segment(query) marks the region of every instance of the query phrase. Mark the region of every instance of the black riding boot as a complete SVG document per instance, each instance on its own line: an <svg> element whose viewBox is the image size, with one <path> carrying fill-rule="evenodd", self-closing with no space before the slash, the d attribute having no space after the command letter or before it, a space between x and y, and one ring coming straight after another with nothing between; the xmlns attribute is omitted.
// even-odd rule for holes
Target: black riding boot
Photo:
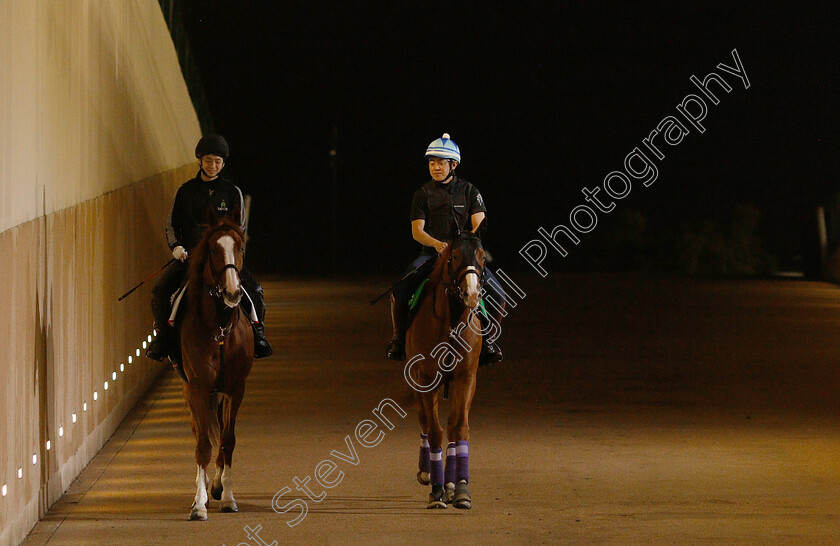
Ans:
<svg viewBox="0 0 840 546"><path fill-rule="evenodd" d="M487 336L482 336L482 348L479 360L479 366L490 366L503 360L503 355L499 346L494 342L489 341ZM496 324L500 325L502 317L500 313L492 318ZM481 317L483 321L489 321L489 319ZM485 328L487 325L485 322Z"/></svg>
<svg viewBox="0 0 840 546"><path fill-rule="evenodd" d="M401 302L397 302L395 297L391 295L391 313L393 328L393 337L386 350L386 357L393 360L401 361L405 359L405 339L406 331L405 324L408 312L407 305Z"/></svg>
<svg viewBox="0 0 840 546"><path fill-rule="evenodd" d="M159 361L163 361L170 353L171 328L168 323L170 310L168 301L162 300L153 294L152 301L152 311L155 323L154 327L157 334L147 349L145 354L148 358Z"/></svg>
<svg viewBox="0 0 840 546"><path fill-rule="evenodd" d="M260 286L252 295L254 302L255 311L259 322L253 325L254 333L254 354L255 358L263 358L273 355L273 350L265 336L264 324L265 310L264 292Z"/></svg>

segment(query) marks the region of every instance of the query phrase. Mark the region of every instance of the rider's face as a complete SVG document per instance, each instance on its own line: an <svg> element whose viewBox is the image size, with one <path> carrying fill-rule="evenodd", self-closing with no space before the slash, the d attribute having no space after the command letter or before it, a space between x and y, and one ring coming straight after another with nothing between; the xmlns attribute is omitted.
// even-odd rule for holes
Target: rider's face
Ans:
<svg viewBox="0 0 840 546"><path fill-rule="evenodd" d="M429 171L433 179L438 182L442 182L448 178L453 167L457 166L457 162L450 162L450 160L435 157L431 157L428 159Z"/></svg>
<svg viewBox="0 0 840 546"><path fill-rule="evenodd" d="M217 177L224 166L224 160L222 157L215 155L205 155L200 158L200 164L202 169L206 175L206 179L211 180L215 179Z"/></svg>

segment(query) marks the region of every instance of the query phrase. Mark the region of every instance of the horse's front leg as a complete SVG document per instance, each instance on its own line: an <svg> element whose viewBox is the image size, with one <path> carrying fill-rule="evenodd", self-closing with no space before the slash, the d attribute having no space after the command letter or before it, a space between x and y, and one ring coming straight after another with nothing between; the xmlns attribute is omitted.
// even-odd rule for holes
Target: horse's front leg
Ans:
<svg viewBox="0 0 840 546"><path fill-rule="evenodd" d="M196 488L196 492L189 519L194 520L203 521L207 520L207 509L208 497L207 488L209 479L206 472L206 466L197 465Z"/></svg>
<svg viewBox="0 0 840 546"><path fill-rule="evenodd" d="M235 424L238 411L244 395L244 388L224 400L223 420L221 422L221 438L219 456L216 466L222 466L220 481L222 487L219 511L229 513L238 512L238 507L232 492L233 477L232 472L232 456L236 445Z"/></svg>
<svg viewBox="0 0 840 546"><path fill-rule="evenodd" d="M222 478L225 463L223 446L220 444L215 464L215 475L212 482L212 486L210 492L211 497L216 500L221 500L223 491ZM217 408L216 416L220 429L225 420L225 414L227 401L225 397L221 395Z"/></svg>
<svg viewBox="0 0 840 546"><path fill-rule="evenodd" d="M420 436L420 445L418 463L417 479L420 484L426 486L430 485L430 474L431 470L430 461L430 446L428 438L429 428L429 422L426 413L423 409L422 393L416 392L416 398L419 410L418 412L421 431Z"/></svg>
<svg viewBox="0 0 840 546"><path fill-rule="evenodd" d="M444 496L444 473L441 443L443 438L443 432L438 415L438 395L436 391L420 394L421 427L425 423L428 428L429 462L429 477L432 487L427 508L433 509L438 508L446 508Z"/></svg>
<svg viewBox="0 0 840 546"><path fill-rule="evenodd" d="M469 442L470 436L469 419L469 412L475 391L475 384L477 363L471 361L476 355L471 355L460 364L464 367L458 371L452 381L452 401L447 426L447 435L449 440L446 459L446 486L447 500L457 508L464 509L471 509L471 498L468 487L469 481Z"/></svg>
<svg viewBox="0 0 840 546"><path fill-rule="evenodd" d="M207 520L208 493L209 477L206 472L211 456L212 447L209 435L211 432L209 418L213 417L209 402L209 393L200 387L196 381L186 386L188 400L191 412L191 423L196 442L195 460L197 465L196 486L196 492L191 509L190 520Z"/></svg>

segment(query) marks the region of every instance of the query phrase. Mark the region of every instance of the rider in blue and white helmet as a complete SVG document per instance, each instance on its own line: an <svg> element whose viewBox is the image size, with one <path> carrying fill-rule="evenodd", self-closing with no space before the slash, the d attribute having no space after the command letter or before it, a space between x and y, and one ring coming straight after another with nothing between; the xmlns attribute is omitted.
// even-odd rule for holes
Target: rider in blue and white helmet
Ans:
<svg viewBox="0 0 840 546"><path fill-rule="evenodd" d="M425 154L431 179L418 189L413 195L410 214L412 237L423 246L419 256L406 269L404 280L394 287L391 298L394 335L386 351L386 357L395 360L403 360L405 356L405 334L409 299L433 266L435 257L444 251L455 234L451 233L454 224L462 231L476 231L486 217L486 208L479 190L472 184L460 178L455 171L461 161L460 149L447 132L429 144ZM505 301L504 290L488 267L485 271L485 287L488 296L500 305L499 309L488 308L496 322L500 323ZM488 342L485 336L480 363L491 364L502 360L502 352L496 344Z"/></svg>
<svg viewBox="0 0 840 546"><path fill-rule="evenodd" d="M425 156L426 158L435 157L443 159L447 159L455 162L453 169L461 162L461 156L459 147L450 137L449 133L444 133L441 137L434 140L427 148Z"/></svg>

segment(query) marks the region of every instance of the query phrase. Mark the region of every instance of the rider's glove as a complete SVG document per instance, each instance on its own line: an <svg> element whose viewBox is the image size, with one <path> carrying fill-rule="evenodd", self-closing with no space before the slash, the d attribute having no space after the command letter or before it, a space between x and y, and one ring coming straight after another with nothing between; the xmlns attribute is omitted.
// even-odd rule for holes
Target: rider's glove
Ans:
<svg viewBox="0 0 840 546"><path fill-rule="evenodd" d="M188 257L188 253L183 246L176 246L172 252L173 257L184 263Z"/></svg>

